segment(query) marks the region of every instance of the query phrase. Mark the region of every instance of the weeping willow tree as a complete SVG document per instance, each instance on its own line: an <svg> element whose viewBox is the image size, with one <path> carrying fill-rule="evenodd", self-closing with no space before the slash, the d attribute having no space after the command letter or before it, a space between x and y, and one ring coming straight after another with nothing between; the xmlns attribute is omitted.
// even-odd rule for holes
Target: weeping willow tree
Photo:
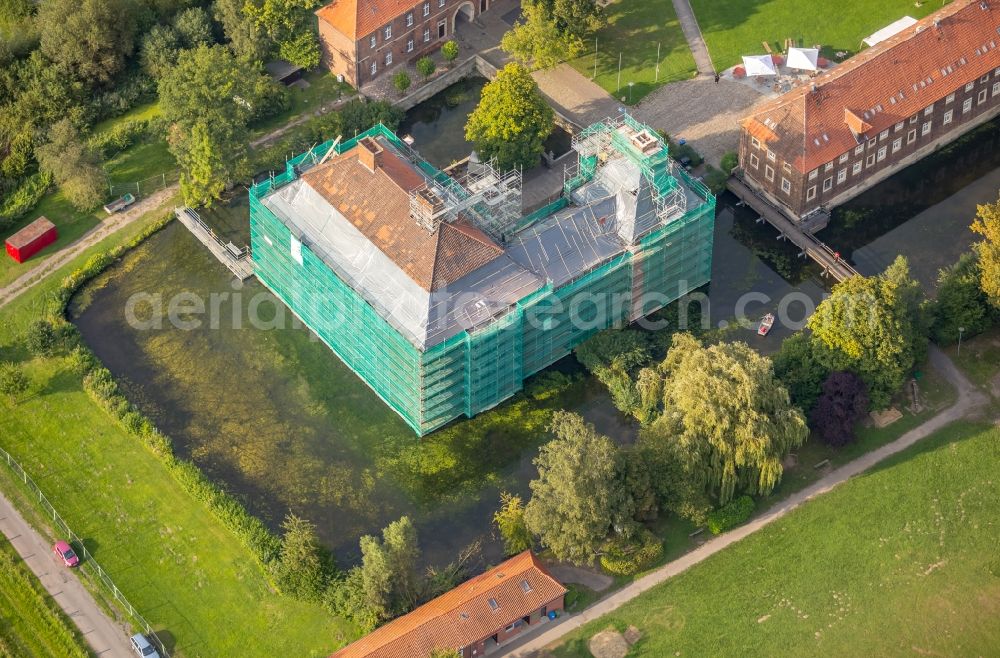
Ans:
<svg viewBox="0 0 1000 658"><path fill-rule="evenodd" d="M677 334L664 362L653 368L644 369L638 377L637 388L643 406L641 413L651 420L644 430L650 443L668 447L681 464L685 475L722 505L731 500L735 493L767 494L779 483L782 473L782 460L790 450L802 444L808 433L803 413L791 404L786 388L775 378L771 361L755 352L743 343L723 343L706 347L689 334Z"/></svg>

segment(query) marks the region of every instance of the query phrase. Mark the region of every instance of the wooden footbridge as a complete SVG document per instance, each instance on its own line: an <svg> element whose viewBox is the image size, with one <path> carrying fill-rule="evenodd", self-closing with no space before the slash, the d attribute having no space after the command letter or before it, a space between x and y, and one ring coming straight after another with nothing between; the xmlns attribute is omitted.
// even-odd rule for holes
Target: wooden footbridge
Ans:
<svg viewBox="0 0 1000 658"><path fill-rule="evenodd" d="M174 212L180 222L203 244L208 248L210 252L238 278L243 281L253 275L253 266L249 247L237 247L233 242L225 242L203 221L195 210L187 207L177 207Z"/></svg>
<svg viewBox="0 0 1000 658"><path fill-rule="evenodd" d="M812 232L826 226L823 224L794 222L782 211L735 176L727 181L727 187L748 206L758 213L761 219L768 222L779 231L779 239L788 239L801 250L799 255L809 257L823 267L823 276L831 276L840 282L859 273L837 253L815 237Z"/></svg>

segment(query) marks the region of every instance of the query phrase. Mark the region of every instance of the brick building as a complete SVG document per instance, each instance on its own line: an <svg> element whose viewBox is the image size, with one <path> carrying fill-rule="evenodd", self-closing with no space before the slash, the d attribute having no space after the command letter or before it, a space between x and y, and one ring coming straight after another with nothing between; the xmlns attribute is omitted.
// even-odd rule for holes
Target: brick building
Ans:
<svg viewBox="0 0 1000 658"><path fill-rule="evenodd" d="M784 209L793 218L801 218L817 210L838 205L1000 113L1000 0L956 0L944 8L799 87L763 105L740 123L739 168L745 182Z"/></svg>
<svg viewBox="0 0 1000 658"><path fill-rule="evenodd" d="M359 87L401 63L412 61L438 48L452 36L458 23L470 21L490 8L491 0L349 0L335 0L317 11L319 35L324 65L334 74L340 74L355 87Z"/></svg>
<svg viewBox="0 0 1000 658"><path fill-rule="evenodd" d="M465 658L481 656L496 646L542 620L549 612L562 610L566 589L548 572L531 551L525 551L382 627L333 654L330 658L427 658L434 649L455 649Z"/></svg>

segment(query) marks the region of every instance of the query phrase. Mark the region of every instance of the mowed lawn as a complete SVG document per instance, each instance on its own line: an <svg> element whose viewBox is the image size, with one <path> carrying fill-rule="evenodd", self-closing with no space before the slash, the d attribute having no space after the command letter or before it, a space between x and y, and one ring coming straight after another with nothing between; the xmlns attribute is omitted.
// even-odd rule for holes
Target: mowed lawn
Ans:
<svg viewBox="0 0 1000 658"><path fill-rule="evenodd" d="M996 522L1000 513L1000 430L995 426L960 421L886 463L801 506L794 512L579 630L552 653L558 658L589 657L585 641L604 628L636 625L643 634L629 656L945 656L995 656L1000 643L1000 525Z"/></svg>
<svg viewBox="0 0 1000 658"><path fill-rule="evenodd" d="M598 32L596 47L597 77L594 79L595 63L595 43L593 37L585 43L586 53L568 63L588 78L592 78L610 94L633 105L664 83L693 78L696 72L695 62L682 32L671 0L616 0L605 8L609 24ZM660 50L659 73L657 77L657 46ZM619 89L619 55L621 55L621 72ZM629 98L629 81L634 83Z"/></svg>
<svg viewBox="0 0 1000 658"><path fill-rule="evenodd" d="M854 53L861 48L862 39L906 15L919 19L941 7L941 2L925 2L918 8L912 0L842 0L838 2L827 0L690 0L716 68L720 71L741 62L741 56L764 53L762 42L767 41L774 52L782 52L785 39L790 38L806 48L820 43L828 52L843 51Z"/></svg>
<svg viewBox="0 0 1000 658"><path fill-rule="evenodd" d="M22 360L33 384L29 395L17 404L0 398L0 444L21 462L134 605L168 641L173 656L323 656L357 635L351 626L329 615L320 605L297 602L274 593L252 555L211 515L207 508L182 490L159 460L119 426L83 392L80 377L72 372L65 358L29 358L13 341L44 305L44 300L73 267L79 267L92 250L1 310L5 321L0 324L0 360ZM5 465L0 465L0 487L14 495L23 491ZM122 231L110 241L123 242L156 216L152 216Z"/></svg>
<svg viewBox="0 0 1000 658"><path fill-rule="evenodd" d="M23 562L5 537L0 536L0 656L15 658L38 656L58 656L66 658L84 658L89 655L76 629L42 587L35 576Z"/></svg>

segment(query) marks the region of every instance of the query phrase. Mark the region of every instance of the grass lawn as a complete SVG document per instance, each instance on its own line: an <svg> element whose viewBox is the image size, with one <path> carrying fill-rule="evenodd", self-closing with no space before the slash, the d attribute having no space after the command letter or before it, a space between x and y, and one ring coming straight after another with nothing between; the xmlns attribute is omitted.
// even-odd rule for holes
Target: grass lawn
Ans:
<svg viewBox="0 0 1000 658"><path fill-rule="evenodd" d="M85 658L89 653L83 648L84 643L73 625L49 596L6 539L0 537L0 656L15 658L37 656L56 656Z"/></svg>
<svg viewBox="0 0 1000 658"><path fill-rule="evenodd" d="M995 466L1000 456L1000 428L963 421L950 426L883 465L794 510L789 515L577 631L552 653L556 658L589 657L585 641L603 628L637 626L644 636L632 649L629 656L873 656L902 655L993 656L1000 645L1000 555L997 550L1000 533L996 525L1000 485Z"/></svg>
<svg viewBox="0 0 1000 658"><path fill-rule="evenodd" d="M256 138L281 126L305 112L315 110L324 104L338 99L345 95L350 95L353 90L348 84L338 82L335 76L323 70L316 70L304 74L302 79L309 83L309 87L303 90L298 87L290 87L288 90L291 103L289 109L277 115L264 120L253 126L251 138Z"/></svg>
<svg viewBox="0 0 1000 658"><path fill-rule="evenodd" d="M768 42L774 52L784 51L784 40L790 37L806 48L822 43L826 54L841 50L853 53L860 49L862 39L905 15L920 19L942 6L937 2L925 2L918 8L912 0L844 0L840 2L820 0L690 0L715 66L720 71L740 62L740 56L763 53L762 41Z"/></svg>
<svg viewBox="0 0 1000 658"><path fill-rule="evenodd" d="M0 360L23 360L33 385L29 395L14 406L5 397L0 403L4 423L0 441L26 468L135 606L167 639L172 655L324 656L356 635L353 628L325 612L319 605L302 603L275 594L251 554L203 506L180 488L158 459L125 432L83 392L79 375L72 374L64 357L29 359L11 344L68 272L83 263L96 247L3 309L5 322L0 324ZM105 241L103 248L126 240L159 215L154 213ZM6 467L0 470L0 481L5 491L21 492Z"/></svg>
<svg viewBox="0 0 1000 658"><path fill-rule="evenodd" d="M596 82L613 96L620 98L625 97L626 104L635 104L655 89L668 82L689 79L697 73L695 63L678 21L671 0L616 0L606 7L608 25L597 33L597 73ZM595 67L594 39L586 43L587 53L568 63L587 78L593 78ZM658 79L656 69L658 43L660 47L660 63ZM618 86L619 55L621 55L621 87ZM629 100L628 82L635 83Z"/></svg>
<svg viewBox="0 0 1000 658"><path fill-rule="evenodd" d="M92 133L96 134L104 132L112 128L116 125L128 121L151 120L160 115L160 109L158 101L155 100L135 107L121 115L107 119L93 126Z"/></svg>
<svg viewBox="0 0 1000 658"><path fill-rule="evenodd" d="M1000 364L1000 327L995 327L980 335L963 340L960 355L957 345L951 345L941 348L947 353L972 381L997 397L1000 397L1000 374L998 374L998 364Z"/></svg>

